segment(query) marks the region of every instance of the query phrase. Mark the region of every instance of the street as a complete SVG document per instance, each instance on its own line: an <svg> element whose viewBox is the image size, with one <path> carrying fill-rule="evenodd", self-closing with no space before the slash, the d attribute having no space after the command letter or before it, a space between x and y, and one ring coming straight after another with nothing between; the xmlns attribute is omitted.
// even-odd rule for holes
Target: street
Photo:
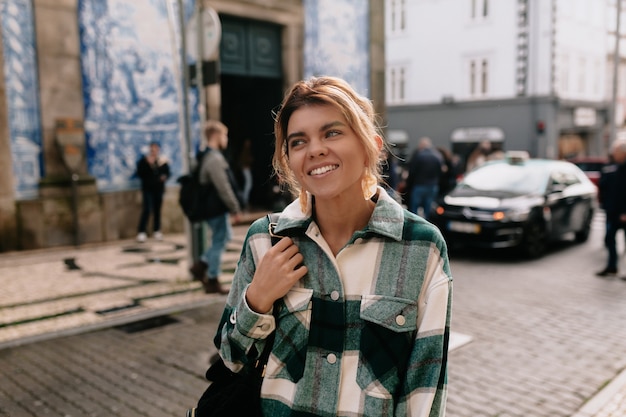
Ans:
<svg viewBox="0 0 626 417"><path fill-rule="evenodd" d="M597 215L589 241L583 244L560 244L539 260L527 261L506 253L452 252L451 263L454 279L453 332L471 336L470 342L451 352L449 359L449 395L447 417L513 417L574 416L580 407L626 367L626 282L618 278L596 278L593 273L603 267L606 255L603 246L603 218ZM0 416L22 417L33 416L183 416L187 407L193 406L207 385L203 377L210 357L215 351L212 340L225 298L216 297L209 305L142 322L0 350ZM625 249L620 235L620 254Z"/></svg>

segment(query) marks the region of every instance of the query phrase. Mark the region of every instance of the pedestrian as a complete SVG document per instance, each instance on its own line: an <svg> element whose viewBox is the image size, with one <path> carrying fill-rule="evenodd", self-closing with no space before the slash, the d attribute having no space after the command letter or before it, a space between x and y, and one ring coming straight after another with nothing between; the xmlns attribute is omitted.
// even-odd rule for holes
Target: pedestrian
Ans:
<svg viewBox="0 0 626 417"><path fill-rule="evenodd" d="M249 229L215 340L221 357L232 371L239 372L245 364L253 362L272 332L276 331L261 390L261 407L265 416L279 417L295 415L320 416L444 416L447 388L447 355L451 305L452 283L446 245L438 229L429 223L404 209L380 186L383 140L378 132L372 102L358 94L343 80L332 77L316 77L297 83L288 91L275 118L275 146L273 165L276 173L297 198L280 213L273 233L284 237L272 246L266 217L256 220Z"/></svg>
<svg viewBox="0 0 626 417"><path fill-rule="evenodd" d="M468 172L481 165L488 161L488 158L492 150L491 142L488 140L484 140L479 143L469 155L466 163L465 172Z"/></svg>
<svg viewBox="0 0 626 417"><path fill-rule="evenodd" d="M433 147L431 139L427 137L422 137L419 142L417 148L412 156L408 166L408 172L407 185L406 189L409 194L409 210L414 213L418 214L418 210L422 209L422 216L426 219L430 218L431 207L439 192L439 184L440 178L445 169L445 165L442 155Z"/></svg>
<svg viewBox="0 0 626 417"><path fill-rule="evenodd" d="M206 219L206 223L211 232L211 243L199 259L195 261L190 270L194 278L202 282L206 293L213 293L226 294L228 291L222 287L218 280L221 270L222 256L227 244L232 237L231 216L233 222L239 222L241 214L241 203L238 197L239 191L235 182L233 174L229 165L221 151L225 150L228 145L228 129L223 123L213 120L209 120L205 122L203 131L206 143L206 148L203 152L203 156L199 159L200 163L199 180L200 184L207 186L211 184L215 187L217 196L223 202L224 212Z"/></svg>
<svg viewBox="0 0 626 417"><path fill-rule="evenodd" d="M438 196L440 197L444 196L450 192L457 184L457 178L460 174L459 170L460 158L449 150L439 146L437 149L442 156L444 161L445 167L440 174Z"/></svg>
<svg viewBox="0 0 626 417"><path fill-rule="evenodd" d="M611 162L602 168L601 175L599 182L599 189L600 203L605 212L605 223L606 229L604 242L608 252L608 257L606 267L597 273L598 276L612 276L618 274L618 258L616 244L616 237L617 233L621 228L626 234L626 139L617 139L612 143L610 153Z"/></svg>
<svg viewBox="0 0 626 417"><path fill-rule="evenodd" d="M141 243L145 242L147 237L147 226L151 213L153 222L153 237L157 240L162 240L163 236L161 230L161 211L166 182L170 175L170 170L168 159L164 156L160 154L160 144L157 142L151 142L149 146L149 152L140 158L136 167L136 174L141 181L142 201L142 209L138 226L138 232L136 240Z"/></svg>
<svg viewBox="0 0 626 417"><path fill-rule="evenodd" d="M397 191L397 189L399 182L399 174L398 170L397 157L392 153L383 147L381 151L382 169L382 178L383 180L382 185L392 198L401 203L401 198Z"/></svg>
<svg viewBox="0 0 626 417"><path fill-rule="evenodd" d="M239 155L238 162L238 167L242 175L243 179L242 197L243 201L243 208L246 209L249 207L249 199L253 184L252 167L254 159L252 152L252 141L247 137L243 142L242 148Z"/></svg>

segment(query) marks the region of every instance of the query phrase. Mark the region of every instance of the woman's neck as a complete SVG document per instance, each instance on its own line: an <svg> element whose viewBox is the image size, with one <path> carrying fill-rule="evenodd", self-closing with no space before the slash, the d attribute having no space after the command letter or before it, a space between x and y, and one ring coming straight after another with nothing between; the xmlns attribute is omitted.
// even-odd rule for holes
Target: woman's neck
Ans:
<svg viewBox="0 0 626 417"><path fill-rule="evenodd" d="M346 244L356 231L361 230L368 224L375 206L375 203L371 200L366 200L362 198L358 200L339 204L334 204L331 202L315 202L313 210L316 222L320 228L320 232L331 248L335 256L342 247Z"/></svg>

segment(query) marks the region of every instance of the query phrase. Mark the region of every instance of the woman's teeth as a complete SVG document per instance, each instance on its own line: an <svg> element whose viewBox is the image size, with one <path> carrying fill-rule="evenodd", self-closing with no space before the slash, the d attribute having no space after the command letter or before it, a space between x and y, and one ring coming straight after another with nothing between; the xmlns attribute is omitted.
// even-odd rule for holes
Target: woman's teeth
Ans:
<svg viewBox="0 0 626 417"><path fill-rule="evenodd" d="M339 166L337 165L331 165L329 166L328 166L317 168L311 171L310 171L309 175L320 175L333 170L337 168Z"/></svg>

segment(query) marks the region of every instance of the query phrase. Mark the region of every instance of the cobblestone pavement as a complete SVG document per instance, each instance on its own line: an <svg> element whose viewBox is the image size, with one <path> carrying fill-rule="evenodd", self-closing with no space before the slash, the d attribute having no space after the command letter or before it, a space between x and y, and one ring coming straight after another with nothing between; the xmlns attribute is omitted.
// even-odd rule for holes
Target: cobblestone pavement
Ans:
<svg viewBox="0 0 626 417"><path fill-rule="evenodd" d="M165 241L138 245L131 241L89 247L0 255L0 416L183 416L186 408L194 404L206 386L203 374L215 349L212 340L226 297L204 294L199 284L188 279L185 236L167 236ZM626 283L618 278L604 279L593 277L593 272L604 264L601 217L595 223L590 241L582 245L564 245L541 259L529 262L513 258L472 253L452 254L455 291L453 326L455 348L450 355L450 385L448 417L501 416L626 417L626 325ZM232 273L247 226L238 226L225 260L225 269ZM231 278L227 272L222 278L226 284Z"/></svg>

